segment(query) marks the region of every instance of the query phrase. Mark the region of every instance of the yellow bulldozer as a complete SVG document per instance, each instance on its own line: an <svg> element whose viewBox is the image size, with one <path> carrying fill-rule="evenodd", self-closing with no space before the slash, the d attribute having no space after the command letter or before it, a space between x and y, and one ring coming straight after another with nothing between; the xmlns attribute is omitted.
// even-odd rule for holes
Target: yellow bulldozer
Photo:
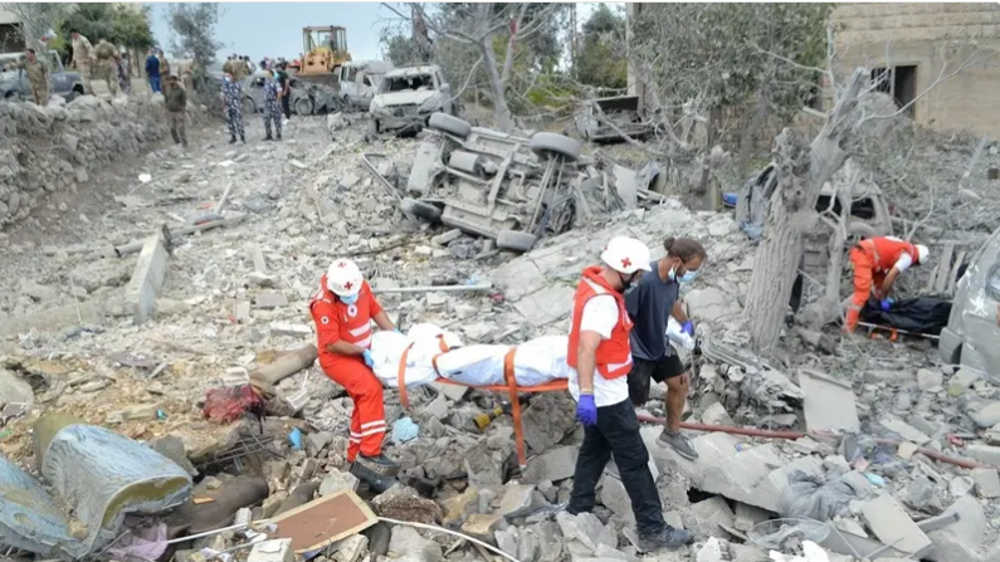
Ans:
<svg viewBox="0 0 1000 562"><path fill-rule="evenodd" d="M336 88L339 84L338 77L338 70L344 63L353 60L347 48L346 28L341 26L311 26L303 28L303 56L300 62L296 77L302 80L325 85Z"/></svg>

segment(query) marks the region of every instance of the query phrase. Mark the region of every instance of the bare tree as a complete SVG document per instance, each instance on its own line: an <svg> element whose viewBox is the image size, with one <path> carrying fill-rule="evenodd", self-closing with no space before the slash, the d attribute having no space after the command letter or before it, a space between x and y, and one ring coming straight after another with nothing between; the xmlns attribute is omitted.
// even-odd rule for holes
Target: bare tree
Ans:
<svg viewBox="0 0 1000 562"><path fill-rule="evenodd" d="M428 9L429 5L419 4L410 4L412 15L406 14L389 4L382 4L401 18L408 21L415 17L438 39L442 38L476 50L488 84L497 127L504 132L511 132L515 125L510 105L509 91L518 45L528 41L549 24L548 18L561 8L559 4L550 4L543 7L527 3L514 4L476 3L462 5L448 10ZM497 60L497 41L503 41L503 60Z"/></svg>
<svg viewBox="0 0 1000 562"><path fill-rule="evenodd" d="M777 345L801 254L803 234L823 222L815 208L822 188L849 159L857 155L866 139L878 142L891 132L890 123L939 84L974 65L996 56L998 51L979 48L957 65L945 64L934 82L903 107L886 110L868 69L856 67L844 87L836 82L834 70L835 54L832 27L828 32L829 55L827 68L824 72L833 88L834 104L817 136L807 145L788 127L775 139L774 156L777 187L771 199L762 240L757 252L750 289L744 313L749 325L754 351L764 355L773 354ZM839 265L849 225L828 223L836 231L830 253L836 257L836 281L828 280L828 295L839 289Z"/></svg>

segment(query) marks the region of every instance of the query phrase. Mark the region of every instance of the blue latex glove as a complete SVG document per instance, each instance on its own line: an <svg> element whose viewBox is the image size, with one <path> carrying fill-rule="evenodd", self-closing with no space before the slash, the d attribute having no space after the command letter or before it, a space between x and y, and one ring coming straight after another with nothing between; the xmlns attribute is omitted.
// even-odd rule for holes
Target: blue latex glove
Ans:
<svg viewBox="0 0 1000 562"><path fill-rule="evenodd" d="M586 394L582 394L579 399L577 409L577 419L585 426L594 426L597 422L597 409L595 404L593 395Z"/></svg>
<svg viewBox="0 0 1000 562"><path fill-rule="evenodd" d="M682 326L682 331L692 337L694 337L694 326L693 321L689 320L684 322Z"/></svg>
<svg viewBox="0 0 1000 562"><path fill-rule="evenodd" d="M372 358L371 351L366 349L363 353L363 358L366 365L370 368L374 366L374 359Z"/></svg>
<svg viewBox="0 0 1000 562"><path fill-rule="evenodd" d="M394 330L394 332L399 334L403 334L399 328L397 327L395 327Z"/></svg>
<svg viewBox="0 0 1000 562"><path fill-rule="evenodd" d="M886 312L889 311L893 304L894 304L894 300L891 298L887 298L880 301L880 306L881 310Z"/></svg>

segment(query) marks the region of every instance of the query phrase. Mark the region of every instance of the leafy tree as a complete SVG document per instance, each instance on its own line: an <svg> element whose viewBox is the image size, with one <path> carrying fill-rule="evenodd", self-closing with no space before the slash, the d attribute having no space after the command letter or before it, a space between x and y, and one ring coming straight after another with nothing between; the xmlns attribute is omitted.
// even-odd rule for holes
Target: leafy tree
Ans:
<svg viewBox="0 0 1000 562"><path fill-rule="evenodd" d="M208 68L214 63L217 51L224 45L215 39L215 27L218 23L219 13L219 6L215 3L170 3L168 7L168 16L173 35L171 39L171 51L177 56L190 55L200 69Z"/></svg>
<svg viewBox="0 0 1000 562"><path fill-rule="evenodd" d="M149 49L155 45L155 40L150 27L150 6L143 6L140 10L136 10L131 6L117 4L111 11L112 40L117 44L123 45L134 51L141 51Z"/></svg>
<svg viewBox="0 0 1000 562"><path fill-rule="evenodd" d="M574 74L577 80L584 84L605 88L622 89L627 88L628 78L625 30L626 24L624 16L611 10L608 6L602 3L582 27L582 45L574 60Z"/></svg>
<svg viewBox="0 0 1000 562"><path fill-rule="evenodd" d="M418 51L414 41L411 37L400 34L398 35L383 35L381 41L383 44L383 51L385 58L395 66L402 67L419 63L420 59Z"/></svg>

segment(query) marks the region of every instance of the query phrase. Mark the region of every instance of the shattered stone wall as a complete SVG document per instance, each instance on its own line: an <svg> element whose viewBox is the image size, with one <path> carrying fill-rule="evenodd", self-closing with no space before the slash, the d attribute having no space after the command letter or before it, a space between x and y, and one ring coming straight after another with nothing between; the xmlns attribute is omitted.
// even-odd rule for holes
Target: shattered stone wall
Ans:
<svg viewBox="0 0 1000 562"><path fill-rule="evenodd" d="M83 96L64 104L59 98L43 108L29 103L0 103L0 228L26 217L45 200L47 194L65 190L73 191L89 183L91 174L125 157L138 154L143 148L167 135L161 96L148 97L140 94L107 102L92 96Z"/></svg>

